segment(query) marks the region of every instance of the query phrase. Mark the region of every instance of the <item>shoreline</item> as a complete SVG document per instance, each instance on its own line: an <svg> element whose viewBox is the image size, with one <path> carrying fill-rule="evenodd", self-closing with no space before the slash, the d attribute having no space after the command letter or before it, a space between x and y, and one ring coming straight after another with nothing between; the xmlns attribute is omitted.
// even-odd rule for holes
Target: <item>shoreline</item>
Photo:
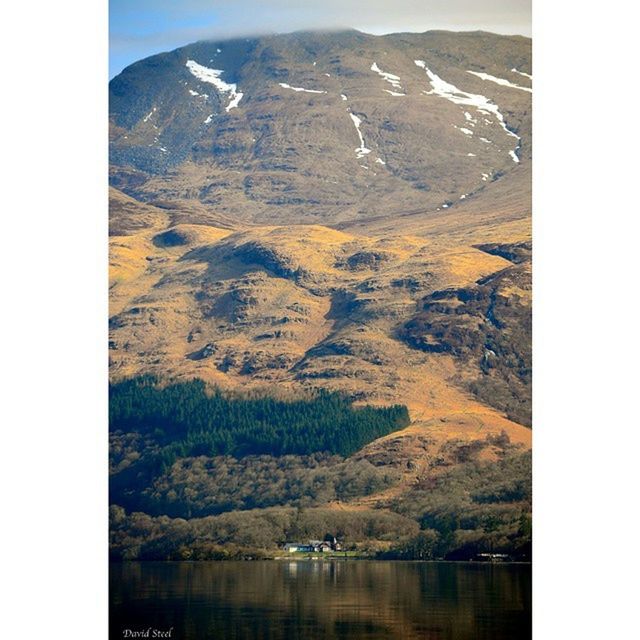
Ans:
<svg viewBox="0 0 640 640"><path fill-rule="evenodd" d="M474 560L417 559L401 559L381 558L362 556L336 557L324 557L318 556L302 557L274 556L266 558L191 559L178 560L174 559L109 559L109 565L136 564L134 563L145 564L159 563L168 564L204 564L260 562L276 562L280 561L295 562L331 562L359 561L402 563L416 563L482 565L533 565L531 560L504 560L496 561Z"/></svg>

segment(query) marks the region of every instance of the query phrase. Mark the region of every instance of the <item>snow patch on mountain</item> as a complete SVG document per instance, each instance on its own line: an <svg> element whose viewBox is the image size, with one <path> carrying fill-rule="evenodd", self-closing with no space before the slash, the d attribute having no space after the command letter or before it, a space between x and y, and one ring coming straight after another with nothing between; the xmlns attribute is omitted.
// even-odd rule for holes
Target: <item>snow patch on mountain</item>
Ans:
<svg viewBox="0 0 640 640"><path fill-rule="evenodd" d="M239 92L233 97L226 109L227 113L230 109L237 107L239 103L243 96L243 92Z"/></svg>
<svg viewBox="0 0 640 640"><path fill-rule="evenodd" d="M156 111L156 107L152 107L154 108L143 118L143 122L145 122L146 123L152 116L155 112Z"/></svg>
<svg viewBox="0 0 640 640"><path fill-rule="evenodd" d="M518 74L528 78L531 80L532 80L532 75L529 74L525 72L519 71L518 69L514 68L512 68L511 71Z"/></svg>
<svg viewBox="0 0 640 640"><path fill-rule="evenodd" d="M395 89L399 89L400 91L404 91L404 90L400 83L400 77L390 73L382 71L378 66L375 61L371 66L371 70L375 72L379 75L386 81L392 85ZM403 93L393 92L385 90L393 95L406 95Z"/></svg>
<svg viewBox="0 0 640 640"><path fill-rule="evenodd" d="M499 85L524 91L532 93L532 89L528 87L524 87L513 83L508 80L501 78L496 77L492 75L482 72L477 72L468 70L467 73L474 75L478 77L484 81L488 81L493 82Z"/></svg>
<svg viewBox="0 0 640 640"><path fill-rule="evenodd" d="M466 135L472 136L473 135L473 131L467 128L463 127L458 127L457 125L453 125L454 127Z"/></svg>
<svg viewBox="0 0 640 640"><path fill-rule="evenodd" d="M319 94L325 94L328 92L321 90L313 90L299 87L295 87L290 85L286 83L277 83L283 88L292 90L296 92L303 92Z"/></svg>
<svg viewBox="0 0 640 640"><path fill-rule="evenodd" d="M432 88L431 91L423 92L427 95L434 95L444 98L457 105L474 107L478 111L486 115L493 114L497 119L504 131L510 136L516 138L518 142L516 150L520 147L520 137L508 128L500 111L498 106L485 96L464 91L452 84L447 82L431 71L423 60L414 60L414 63L420 68L424 69L428 77ZM513 160L516 164L519 160L515 152L509 152Z"/></svg>
<svg viewBox="0 0 640 640"><path fill-rule="evenodd" d="M237 85L234 83L227 83L220 79L220 76L225 70L212 69L199 64L193 60L187 60L186 65L190 72L197 78L202 81L213 85L221 93L226 94L230 97L230 101L224 111L229 112L232 108L236 108L243 96L243 93L237 91Z"/></svg>
<svg viewBox="0 0 640 640"><path fill-rule="evenodd" d="M360 127L362 121L359 117L352 113L349 114L356 128L360 142L360 147L355 149L356 155L357 158L361 158L372 151L370 149L366 148L364 139L361 132Z"/></svg>

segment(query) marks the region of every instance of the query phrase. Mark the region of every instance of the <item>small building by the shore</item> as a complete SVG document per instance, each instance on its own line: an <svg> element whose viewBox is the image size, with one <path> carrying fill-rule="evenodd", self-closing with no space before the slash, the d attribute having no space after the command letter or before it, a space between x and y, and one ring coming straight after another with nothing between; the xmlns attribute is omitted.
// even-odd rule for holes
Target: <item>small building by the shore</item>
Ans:
<svg viewBox="0 0 640 640"><path fill-rule="evenodd" d="M282 549L290 553L299 552L307 552L326 553L334 551L340 551L342 548L335 538L333 542L326 540L311 540L307 543L297 542L285 542Z"/></svg>
<svg viewBox="0 0 640 640"><path fill-rule="evenodd" d="M511 560L511 558L508 554L500 553L477 553L474 559L480 562L506 562Z"/></svg>
<svg viewBox="0 0 640 640"><path fill-rule="evenodd" d="M296 552L312 552L315 550L313 545L299 542L286 542L283 547L284 550L291 553Z"/></svg>

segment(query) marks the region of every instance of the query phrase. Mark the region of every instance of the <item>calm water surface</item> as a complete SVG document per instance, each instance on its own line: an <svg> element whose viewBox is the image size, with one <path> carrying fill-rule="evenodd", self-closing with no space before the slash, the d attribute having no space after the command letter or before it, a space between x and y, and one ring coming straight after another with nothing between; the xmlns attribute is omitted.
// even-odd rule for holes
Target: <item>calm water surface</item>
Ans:
<svg viewBox="0 0 640 640"><path fill-rule="evenodd" d="M112 565L110 573L111 605L110 638L169 637L173 640L239 640L248 639L283 640L347 639L364 640L394 639L461 640L518 640L531 638L531 569L529 565L511 564L438 563L285 560L257 562L225 562L125 563Z"/></svg>

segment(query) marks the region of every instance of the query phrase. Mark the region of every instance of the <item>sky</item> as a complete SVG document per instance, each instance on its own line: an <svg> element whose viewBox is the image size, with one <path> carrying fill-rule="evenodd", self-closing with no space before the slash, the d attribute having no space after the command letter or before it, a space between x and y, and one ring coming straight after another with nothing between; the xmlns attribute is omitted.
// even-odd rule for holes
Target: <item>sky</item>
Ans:
<svg viewBox="0 0 640 640"><path fill-rule="evenodd" d="M378 34L407 31L420 32L432 29L444 29L456 31L482 30L505 34L531 36L531 0L392 0L110 0L109 15L110 52L109 56L110 78L118 74L124 67L142 58L204 39L282 33L303 29L355 28L368 33Z"/></svg>

